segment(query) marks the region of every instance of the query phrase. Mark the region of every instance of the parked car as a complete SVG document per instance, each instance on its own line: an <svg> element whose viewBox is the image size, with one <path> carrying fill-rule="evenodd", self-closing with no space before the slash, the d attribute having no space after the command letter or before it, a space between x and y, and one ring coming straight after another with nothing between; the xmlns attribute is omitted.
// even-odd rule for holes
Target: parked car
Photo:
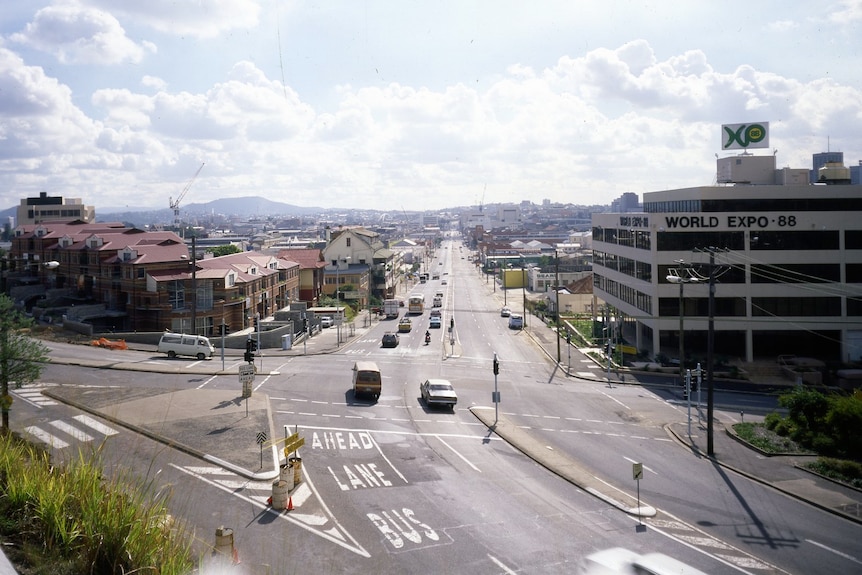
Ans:
<svg viewBox="0 0 862 575"><path fill-rule="evenodd" d="M510 317L511 313L510 309L507 307L503 307L500 313L501 317Z"/></svg>
<svg viewBox="0 0 862 575"><path fill-rule="evenodd" d="M385 332L382 338L382 347L386 348L389 347L397 347L399 343L399 337L397 333L389 332Z"/></svg>
<svg viewBox="0 0 862 575"><path fill-rule="evenodd" d="M411 331L412 327L412 323L410 319L405 316L399 322L398 327L398 331L406 333Z"/></svg>
<svg viewBox="0 0 862 575"><path fill-rule="evenodd" d="M523 318L521 315L513 314L509 317L508 327L511 329L517 329L519 330L523 328Z"/></svg>
<svg viewBox="0 0 862 575"><path fill-rule="evenodd" d="M441 317L437 316L431 316L429 324L430 328L441 328L442 324L442 322Z"/></svg>
<svg viewBox="0 0 862 575"><path fill-rule="evenodd" d="M439 406L445 406L453 409L457 402L457 395L450 381L442 379L428 379L420 384L420 393L423 400L428 407Z"/></svg>
<svg viewBox="0 0 862 575"><path fill-rule="evenodd" d="M331 316L321 316L320 321L321 328L328 328L332 326L334 322Z"/></svg>

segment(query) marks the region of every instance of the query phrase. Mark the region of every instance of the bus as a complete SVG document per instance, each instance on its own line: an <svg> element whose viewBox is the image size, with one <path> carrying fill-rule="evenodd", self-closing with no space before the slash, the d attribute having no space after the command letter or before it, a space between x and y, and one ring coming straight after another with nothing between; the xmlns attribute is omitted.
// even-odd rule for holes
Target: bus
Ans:
<svg viewBox="0 0 862 575"><path fill-rule="evenodd" d="M420 315L424 313L424 306L425 298L423 294L414 294L409 296L408 303L408 313L411 314L420 314Z"/></svg>

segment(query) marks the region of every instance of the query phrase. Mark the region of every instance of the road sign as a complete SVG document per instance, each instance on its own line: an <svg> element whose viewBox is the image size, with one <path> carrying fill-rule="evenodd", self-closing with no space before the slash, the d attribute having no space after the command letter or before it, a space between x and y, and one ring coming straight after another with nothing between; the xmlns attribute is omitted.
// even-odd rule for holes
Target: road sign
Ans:
<svg viewBox="0 0 862 575"><path fill-rule="evenodd" d="M265 431L262 431L257 433L256 439L257 443L261 445L265 443L267 439L267 435Z"/></svg>
<svg viewBox="0 0 862 575"><path fill-rule="evenodd" d="M643 479L643 463L633 463L632 467L633 477L634 480L639 480Z"/></svg>
<svg viewBox="0 0 862 575"><path fill-rule="evenodd" d="M298 433L294 433L285 439L284 450L285 455L295 451L300 447L304 446L304 438L299 437Z"/></svg>
<svg viewBox="0 0 862 575"><path fill-rule="evenodd" d="M255 373L255 366L252 364L239 365L239 383L244 384L250 383L254 381Z"/></svg>

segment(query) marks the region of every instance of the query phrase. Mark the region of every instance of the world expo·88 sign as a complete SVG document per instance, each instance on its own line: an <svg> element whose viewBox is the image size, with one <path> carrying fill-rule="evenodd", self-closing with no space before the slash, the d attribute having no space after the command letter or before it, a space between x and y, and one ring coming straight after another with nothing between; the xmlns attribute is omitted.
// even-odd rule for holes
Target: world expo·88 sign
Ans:
<svg viewBox="0 0 862 575"><path fill-rule="evenodd" d="M727 150L734 149L765 148L769 148L768 122L758 122L760 123L722 125L722 149Z"/></svg>

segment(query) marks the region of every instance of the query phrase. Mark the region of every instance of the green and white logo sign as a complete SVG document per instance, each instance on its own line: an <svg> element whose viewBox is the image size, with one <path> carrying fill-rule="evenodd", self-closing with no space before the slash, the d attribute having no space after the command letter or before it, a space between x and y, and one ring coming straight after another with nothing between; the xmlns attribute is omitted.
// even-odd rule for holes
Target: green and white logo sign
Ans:
<svg viewBox="0 0 862 575"><path fill-rule="evenodd" d="M735 149L764 148L769 148L768 126L768 122L761 122L759 123L722 125L722 149L726 150Z"/></svg>

